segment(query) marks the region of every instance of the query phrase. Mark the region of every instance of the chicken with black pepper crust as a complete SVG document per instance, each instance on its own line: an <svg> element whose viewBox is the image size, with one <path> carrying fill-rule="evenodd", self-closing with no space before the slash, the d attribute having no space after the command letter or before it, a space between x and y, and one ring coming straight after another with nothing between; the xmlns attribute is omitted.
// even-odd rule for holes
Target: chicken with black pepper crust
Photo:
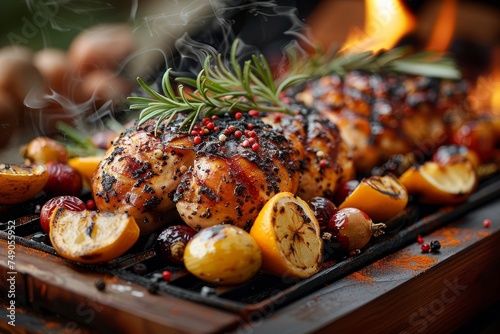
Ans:
<svg viewBox="0 0 500 334"><path fill-rule="evenodd" d="M263 206L270 198L280 192L291 192L308 199L320 194L331 198L341 181L354 177L353 162L336 126L320 113L304 108L297 108L295 115L258 113L244 114L239 113L203 119L189 134L178 129L185 116L180 116L167 127L161 124L155 136L153 123L131 128L116 139L98 168L92 181L92 187L97 207L102 211L127 212L135 217L144 234L150 233L171 220L180 217L187 225L197 230L218 224L230 224L249 229Z"/></svg>

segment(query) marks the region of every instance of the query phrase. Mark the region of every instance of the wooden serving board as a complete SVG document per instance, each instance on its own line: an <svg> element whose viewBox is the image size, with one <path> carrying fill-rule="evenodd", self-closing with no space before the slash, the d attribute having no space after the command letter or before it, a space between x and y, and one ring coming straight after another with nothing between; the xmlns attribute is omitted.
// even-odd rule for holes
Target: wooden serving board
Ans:
<svg viewBox="0 0 500 334"><path fill-rule="evenodd" d="M167 288L160 290L157 295L149 293L144 286L105 272L97 272L62 259L55 255L16 244L15 263L16 305L35 314L41 311L61 315L59 326L64 329L68 326L79 326L101 332L138 333L162 333L167 332L190 333L273 333L277 331L289 333L320 332L358 332L369 328L374 332L438 332L451 331L461 326L482 310L500 299L500 199L498 195L500 188L496 181L461 207L443 209L412 224L383 240L374 243L361 254L326 268L320 275L296 283L271 297L253 304L223 300L218 296L196 299L197 293L192 291L181 298ZM6 279L11 276L7 258L7 242L0 239L0 289L4 297L10 288ZM422 254L416 240L417 234L422 234L426 241L439 240L443 247L439 253ZM105 291L99 291L95 284L98 279L103 279L106 285ZM485 228L482 222L488 217L492 226ZM38 326L48 325L41 320Z"/></svg>

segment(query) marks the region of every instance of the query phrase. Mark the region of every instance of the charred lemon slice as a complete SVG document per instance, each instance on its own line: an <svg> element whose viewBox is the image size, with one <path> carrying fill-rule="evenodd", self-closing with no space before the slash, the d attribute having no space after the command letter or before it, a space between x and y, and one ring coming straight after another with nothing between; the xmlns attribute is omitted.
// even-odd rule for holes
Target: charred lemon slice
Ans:
<svg viewBox="0 0 500 334"><path fill-rule="evenodd" d="M323 242L321 238L319 224L313 212L305 201L288 192L282 192L273 196L263 207L250 230L250 235L253 236L262 251L263 262L261 267L264 271L276 276L304 278L310 277L319 271L322 262Z"/></svg>
<svg viewBox="0 0 500 334"><path fill-rule="evenodd" d="M401 183L407 188L409 194L418 196L419 201L423 203L440 204L457 204L464 201L473 192L477 185L478 181L477 175L471 162L465 158L461 160L452 160L445 164L429 161L422 165L413 166L404 173L400 178Z"/></svg>
<svg viewBox="0 0 500 334"><path fill-rule="evenodd" d="M133 217L126 214L119 214L86 210L80 211L72 211L61 207L57 207L52 214L50 224L50 239L54 248L59 255L67 259L83 263L101 263L106 262L118 257L127 251L137 240L139 236L139 229Z"/></svg>
<svg viewBox="0 0 500 334"><path fill-rule="evenodd" d="M10 164L0 164L0 204L17 204L28 200L32 198L37 194L42 191L48 180L49 174L44 164L40 164L35 164L30 165Z"/></svg>
<svg viewBox="0 0 500 334"><path fill-rule="evenodd" d="M404 210L408 202L408 194L404 185L392 174L381 176L373 176L363 179L351 194L350 193L339 207L341 209L351 207L356 208L366 213L374 222L384 222L396 216Z"/></svg>

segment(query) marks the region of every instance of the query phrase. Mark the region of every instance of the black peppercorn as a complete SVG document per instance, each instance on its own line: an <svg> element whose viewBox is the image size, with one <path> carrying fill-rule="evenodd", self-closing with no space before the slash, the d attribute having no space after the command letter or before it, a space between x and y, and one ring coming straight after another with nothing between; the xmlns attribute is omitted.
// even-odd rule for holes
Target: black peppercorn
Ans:
<svg viewBox="0 0 500 334"><path fill-rule="evenodd" d="M97 279L95 283L95 287L100 291L103 291L105 289L106 285L106 284L104 280L99 278L100 279Z"/></svg>
<svg viewBox="0 0 500 334"><path fill-rule="evenodd" d="M151 283L148 287L148 292L152 294L157 294L157 293L159 289L159 287L158 283Z"/></svg>
<svg viewBox="0 0 500 334"><path fill-rule="evenodd" d="M436 240L432 241L431 240L430 247L431 251L434 252L438 252L440 250L441 246L440 242Z"/></svg>

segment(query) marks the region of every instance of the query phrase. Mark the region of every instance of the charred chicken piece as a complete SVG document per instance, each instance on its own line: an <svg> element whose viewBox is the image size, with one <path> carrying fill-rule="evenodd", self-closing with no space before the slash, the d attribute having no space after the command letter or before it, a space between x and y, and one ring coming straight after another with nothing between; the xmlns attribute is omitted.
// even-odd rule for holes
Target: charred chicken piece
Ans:
<svg viewBox="0 0 500 334"><path fill-rule="evenodd" d="M342 138L338 127L324 115L313 109L299 106L293 106L299 112L294 116L271 115L263 118L265 122L272 125L278 131L282 131L294 144L297 149L298 158L301 162L301 178L297 195L307 201L316 196L321 196L332 200L335 193L341 183L355 178L355 168L351 153L346 143Z"/></svg>
<svg viewBox="0 0 500 334"><path fill-rule="evenodd" d="M393 155L417 150L427 155L448 140L450 130L473 116L466 99L467 85L462 81L442 80L418 76L357 72L351 72L343 76L333 75L322 77L307 84L302 91L292 93L299 102L318 109L329 117L340 129L342 137L352 149L356 170L362 173L369 173L372 168L383 163Z"/></svg>
<svg viewBox="0 0 500 334"><path fill-rule="evenodd" d="M153 123L130 129L117 138L106 154L92 180L92 189L98 210L125 212L135 216L143 234L151 233L175 219L181 218L187 225L196 230L222 223L231 224L248 229L265 203L278 192L293 192L307 200L319 194L331 198L341 182L354 178L354 166L347 146L341 138L338 128L323 115L318 112L303 108L294 115L269 115L265 117L245 115L219 117L195 126L194 134L183 133L178 126L183 121L181 116L168 127L161 125L156 136Z"/></svg>
<svg viewBox="0 0 500 334"><path fill-rule="evenodd" d="M251 117L247 115L237 119L230 116L217 118L214 123L221 131L210 131L195 148L196 156L193 164L185 174L174 196L174 201L181 218L191 227L197 230L222 223L232 224L247 229L249 228L265 203L278 192L287 191L295 193L298 188L300 177L299 161L295 157L295 149L290 141L279 131L274 130L263 122L260 117Z"/></svg>
<svg viewBox="0 0 500 334"><path fill-rule="evenodd" d="M155 135L154 125L150 123L143 126L130 128L116 139L106 153L91 181L91 185L97 208L102 211L124 212L134 216L143 234L150 233L178 217L175 210L175 206L171 198L184 174L193 163L195 156L193 138L177 131L178 129L175 125L169 128L160 128L159 135Z"/></svg>

